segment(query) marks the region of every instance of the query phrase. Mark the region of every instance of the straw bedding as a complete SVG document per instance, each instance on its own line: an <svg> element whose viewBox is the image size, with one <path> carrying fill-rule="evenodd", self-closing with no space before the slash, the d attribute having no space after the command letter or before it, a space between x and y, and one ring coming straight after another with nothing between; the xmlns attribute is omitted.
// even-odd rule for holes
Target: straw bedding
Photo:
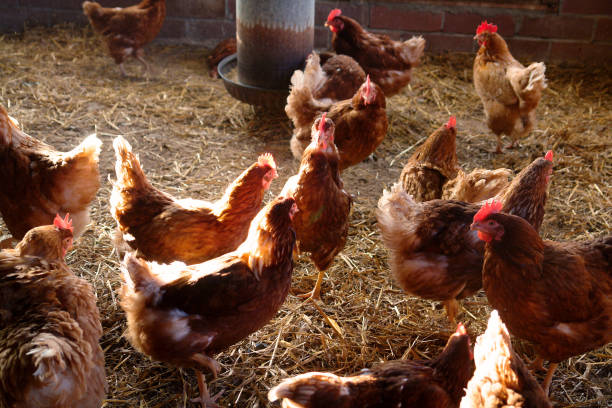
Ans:
<svg viewBox="0 0 612 408"><path fill-rule="evenodd" d="M343 174L346 188L355 198L348 243L326 274L321 303L315 305L290 295L275 319L264 328L217 357L223 368L218 379L210 382L211 395L222 390L221 406L267 407L267 390L285 377L313 370L348 374L379 361L403 358L432 358L439 353L452 329L448 325L444 312L436 303L407 296L392 282L373 213L382 191L396 180L412 149L453 114L458 118L458 158L463 169L508 167L517 171L550 148L555 152L554 172L541 235L550 239L569 240L593 237L612 231L612 74L603 68L548 66L549 86L538 109L538 128L515 149L495 156L495 138L484 125L482 107L471 82L473 55L450 55L426 58L407 89L387 101L390 126L386 139L376 152L376 158L353 167ZM115 225L108 212L109 176L114 178L112 138L123 134L139 154L147 175L155 185L176 196L216 200L229 182L266 150L273 153L281 176L273 182L267 201L299 167L288 151L292 125L283 113L256 109L230 98L220 81L209 79L205 60L208 50L192 46L154 44L147 49L147 57L156 70L150 77L142 76L138 62L127 63L128 79L121 78L119 71L88 28L62 27L28 29L22 36L0 36L0 101L21 123L26 132L66 151L95 130L104 143L100 161L103 184L92 207L92 224L67 257L71 269L95 285L105 333L102 341L110 384L105 407L173 407L196 406L188 400L198 395L194 372L179 370L140 355L125 340L126 319L118 304L119 262L110 240ZM612 407L612 343L559 365L551 388L551 399L561 407ZM474 336L483 333L490 310L483 293L465 300L459 316ZM299 259L294 270L294 287L297 292L312 289L316 272L307 259ZM530 345L515 340L517 350L533 357ZM1 224L0 235L9 233ZM326 320L317 308L332 320Z"/></svg>

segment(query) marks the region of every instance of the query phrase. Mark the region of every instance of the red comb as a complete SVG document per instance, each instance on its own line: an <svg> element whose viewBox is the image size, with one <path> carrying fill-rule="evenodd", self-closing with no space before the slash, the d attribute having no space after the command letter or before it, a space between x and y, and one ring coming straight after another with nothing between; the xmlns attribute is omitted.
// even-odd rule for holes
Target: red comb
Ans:
<svg viewBox="0 0 612 408"><path fill-rule="evenodd" d="M276 165L273 157L271 153L264 153L258 157L258 165L262 166L266 166L266 165L272 168L272 169L276 169Z"/></svg>
<svg viewBox="0 0 612 408"><path fill-rule="evenodd" d="M320 133L324 131L325 127L326 117L326 112L324 112L321 117L319 126L318 130Z"/></svg>
<svg viewBox="0 0 612 408"><path fill-rule="evenodd" d="M327 22L330 22L335 18L342 14L342 13L340 9L334 9L330 11L330 12L327 19Z"/></svg>
<svg viewBox="0 0 612 408"><path fill-rule="evenodd" d="M467 331L464 325L460 322L459 324L458 322L457 328L455 334L463 335L467 335Z"/></svg>
<svg viewBox="0 0 612 408"><path fill-rule="evenodd" d="M493 201L485 203L475 215L473 221L477 222L481 221L491 214L500 212L503 206L502 202L493 200Z"/></svg>
<svg viewBox="0 0 612 408"><path fill-rule="evenodd" d="M73 232L72 220L69 217L69 213L65 213L67 214L63 220L57 213L54 222L54 226L60 229L69 230Z"/></svg>
<svg viewBox="0 0 612 408"><path fill-rule="evenodd" d="M365 87L364 97L368 98L371 92L371 84L369 74L368 74L366 78Z"/></svg>
<svg viewBox="0 0 612 408"><path fill-rule="evenodd" d="M445 125L445 127L448 129L457 127L456 126L456 120L455 116L451 116L449 119L449 120Z"/></svg>
<svg viewBox="0 0 612 408"><path fill-rule="evenodd" d="M493 24L488 23L485 19L477 28L476 35L483 33L481 32L485 32L496 33L497 31L497 26Z"/></svg>
<svg viewBox="0 0 612 408"><path fill-rule="evenodd" d="M545 159L551 162L553 162L553 152L554 151L550 150L546 153L545 158Z"/></svg>

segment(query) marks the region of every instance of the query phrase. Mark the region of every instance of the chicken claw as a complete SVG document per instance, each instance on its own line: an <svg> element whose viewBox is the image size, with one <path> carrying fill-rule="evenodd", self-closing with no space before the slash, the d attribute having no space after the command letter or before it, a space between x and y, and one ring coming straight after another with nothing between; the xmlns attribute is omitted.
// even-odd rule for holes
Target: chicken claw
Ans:
<svg viewBox="0 0 612 408"><path fill-rule="evenodd" d="M199 371L197 371L198 386L200 393L200 397L191 399L191 402L195 403L200 402L203 408L220 408L216 401L219 397L222 394L223 390L218 393L211 398L206 385L204 375Z"/></svg>
<svg viewBox="0 0 612 408"><path fill-rule="evenodd" d="M320 294L322 283L323 278L325 273L324 271L319 271L318 273L317 280L315 284L315 286L312 290L312 291L297 295L296 296L303 299L312 300L321 300Z"/></svg>

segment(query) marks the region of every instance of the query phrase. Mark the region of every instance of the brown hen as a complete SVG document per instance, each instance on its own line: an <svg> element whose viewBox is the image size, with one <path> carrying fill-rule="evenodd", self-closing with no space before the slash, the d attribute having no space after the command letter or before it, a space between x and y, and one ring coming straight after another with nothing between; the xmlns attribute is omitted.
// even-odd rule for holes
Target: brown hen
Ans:
<svg viewBox="0 0 612 408"><path fill-rule="evenodd" d="M132 56L142 63L147 73L151 69L143 56L143 47L155 38L163 25L166 13L166 7L165 0L142 0L139 4L123 8L117 7L105 8L96 2L86 1L82 3L83 10L95 32L102 36L111 56L118 65L123 76L127 76L123 63L127 56Z"/></svg>
<svg viewBox="0 0 612 408"><path fill-rule="evenodd" d="M497 407L512 408L552 408L552 405L544 392L518 355L514 352L507 329L501 320L497 311L493 309L485 333L478 337L474 349L474 357L476 368L474 375L467 385L466 395L462 398L460 408L493 408Z"/></svg>
<svg viewBox="0 0 612 408"><path fill-rule="evenodd" d="M180 261L190 264L206 261L236 249L246 238L251 221L261 208L264 194L277 174L274 159L270 154L261 155L258 160L246 170L227 188L223 197L213 203L201 200L189 199L177 199L155 188L147 179L128 142L121 137L117 137L113 144L116 155L116 169L117 180L114 184L110 200L112 217L117 221L120 234L119 241L123 240L142 257L148 260L166 263Z"/></svg>
<svg viewBox="0 0 612 408"><path fill-rule="evenodd" d="M497 32L497 26L484 22L478 27L475 39L479 42L480 48L474 62L473 75L475 88L483 104L488 126L497 138L497 145L496 152L501 154L501 135L504 134L510 137L512 141L508 148L512 148L518 139L528 136L535 124L535 110L540 100L542 92L546 87L545 68L544 63L533 63L526 68L512 56L505 41Z"/></svg>
<svg viewBox="0 0 612 408"><path fill-rule="evenodd" d="M335 141L339 154L339 167L341 171L366 159L380 144L386 136L388 125L386 110L386 99L380 87L367 78L351 99L346 100L331 104L324 101L314 99L309 85L305 83L303 73L296 71L292 77L292 87L285 111L292 120L295 127L290 145L293 156L297 159L301 159L303 151L311 143L311 128L312 124L318 116L327 111L327 118L331 119L335 125Z"/></svg>
<svg viewBox="0 0 612 408"><path fill-rule="evenodd" d="M374 408L402 407L407 408L456 408L464 393L464 389L474 370L469 338L463 325L459 324L456 332L449 339L445 348L437 358L429 361L417 361L401 360L385 362L352 376L342 377L330 373L314 372L300 375L286 380L269 391L268 396L269 401L282 400L282 408L351 408L355 407Z"/></svg>
<svg viewBox="0 0 612 408"><path fill-rule="evenodd" d="M212 357L267 324L284 302L290 288L293 265L292 257L295 240L291 219L297 210L294 199L278 197L261 210L252 222L246 240L234 251L204 263L188 266L178 262L168 265L149 263L132 255L127 255L123 264L123 280L121 307L126 311L128 326L128 336L134 347L154 359L170 363L180 367L190 367L196 369L200 388L200 401L203 407L214 403L209 396L201 369L208 369L216 376L220 366Z"/></svg>
<svg viewBox="0 0 612 408"><path fill-rule="evenodd" d="M425 40L420 36L404 41L393 41L387 35L371 33L363 29L358 22L351 18L341 15L341 9L334 9L329 14L325 26L329 27L332 32L332 46L337 54L344 54L352 57L364 70L382 89L387 98L398 93L410 82L413 67L418 65L423 54L425 46Z"/></svg>
<svg viewBox="0 0 612 408"><path fill-rule="evenodd" d="M95 135L90 135L78 146L69 152L63 153L21 131L9 117L4 107L0 106L0 181L0 211L7 227L15 239L20 239L31 229L38 226L51 224L56 214L71 213L74 224L74 235L78 238L89 222L89 205L95 197L100 185L99 176L98 159L102 142Z"/></svg>
<svg viewBox="0 0 612 408"><path fill-rule="evenodd" d="M452 115L448 122L439 128L426 139L424 143L417 148L404 167L400 176L400 180L405 191L410 194L418 202L427 201L441 198L443 185L449 180L455 177L458 169L456 151L456 118Z"/></svg>
<svg viewBox="0 0 612 408"><path fill-rule="evenodd" d="M449 320L453 323L459 307L458 300L473 294L482 287L482 272L484 245L469 227L480 205L450 200L435 200L418 203L396 183L390 192L386 190L378 203L377 218L383 241L389 252L391 272L399 286L408 293L428 299L443 301ZM505 210L524 217L537 228L541 226L547 195L547 189L553 162L539 157L516 176L503 197ZM552 161L552 153L546 155Z"/></svg>
<svg viewBox="0 0 612 408"><path fill-rule="evenodd" d="M322 118L317 119L312 127L312 142L304 152L298 174L288 179L281 194L293 196L300 210L296 215L293 221L297 236L297 248L302 252L308 252L319 273L315 286L311 293L311 297L317 300L320 296L320 290L324 272L331 264L338 253L344 248L348 234L349 222L349 216L352 200L349 194L345 191L338 167L339 157L334 142L334 123L323 114Z"/></svg>
<svg viewBox="0 0 612 408"><path fill-rule="evenodd" d="M103 353L99 343L102 332L95 294L91 285L84 280L75 276L64 262L64 256L72 244L72 227L67 218L63 220L57 216L54 225L39 226L29 231L16 249L0 252L0 406L18 408L34 407L41 408L95 408L101 406L106 384Z"/></svg>
<svg viewBox="0 0 612 408"><path fill-rule="evenodd" d="M580 242L558 242L541 239L535 229L522 218L505 213L499 201L482 207L475 216L471 229L477 231L480 239L486 242L483 269L483 286L491 306L498 310L501 317L513 335L531 341L535 346L539 364L544 359L551 361L543 386L547 395L557 364L570 357L590 351L612 341L612 235Z"/></svg>

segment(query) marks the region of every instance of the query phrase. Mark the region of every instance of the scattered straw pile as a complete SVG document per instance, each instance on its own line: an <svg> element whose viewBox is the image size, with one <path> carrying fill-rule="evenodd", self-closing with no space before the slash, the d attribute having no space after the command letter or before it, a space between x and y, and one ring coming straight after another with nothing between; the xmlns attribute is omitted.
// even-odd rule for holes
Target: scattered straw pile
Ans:
<svg viewBox="0 0 612 408"><path fill-rule="evenodd" d="M410 88L388 100L389 132L374 161L363 163L344 173L345 186L356 197L348 243L327 274L323 287L322 310L340 325L344 334L338 336L313 305L290 295L275 321L218 357L223 367L219 378L211 383L211 393L223 392L220 402L223 406L267 407L266 391L285 377L316 369L348 374L382 360L405 358L430 358L438 354L451 331L442 309L433 303L404 295L391 281L385 251L381 245L373 211L384 186L395 182L413 147L452 115L457 115L459 161L466 171L476 167L506 167L518 170L551 147L555 152L555 169L542 233L545 237L564 240L592 237L611 231L612 220L612 75L602 69L578 69L553 66L548 68L549 87L538 110L539 126L518 148L500 155L492 154L496 142L483 123L483 111L471 83L472 55L453 55L426 59L416 73ZM289 151L290 123L282 114L260 111L229 98L221 82L210 80L205 63L206 50L194 47L153 45L146 52L156 71L149 79L141 77L139 63L128 63L127 70L135 76L124 80L89 29L62 27L49 30L33 29L20 36L0 36L0 100L21 123L26 131L66 151L95 130L104 142L101 163L102 180L114 175L111 141L117 135L124 135L138 152L149 177L154 184L179 197L218 198L226 185L264 151L271 151L279 164L279 177L271 187L278 194L285 180L298 169ZM116 298L120 282L117 257L109 240L114 226L108 211L109 184L104 182L92 209L94 223L67 258L74 271L95 284L105 331L102 343L106 358L109 389L106 407L172 407L195 406L188 399L198 396L194 374L152 361L134 351L125 338L125 318ZM603 407L612 405L612 344L568 361L558 368L551 389L552 400L562 407ZM464 300L460 317L474 336L484 332L489 310L484 294ZM307 260L298 261L294 274L295 290L306 291L314 284L315 270ZM517 351L531 354L529 346L517 341Z"/></svg>

